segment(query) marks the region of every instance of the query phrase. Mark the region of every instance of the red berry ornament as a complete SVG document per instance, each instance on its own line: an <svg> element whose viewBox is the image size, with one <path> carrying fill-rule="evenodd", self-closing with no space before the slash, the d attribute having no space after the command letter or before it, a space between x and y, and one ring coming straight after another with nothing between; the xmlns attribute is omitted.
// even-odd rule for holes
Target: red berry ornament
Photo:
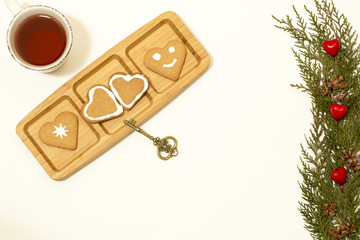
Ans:
<svg viewBox="0 0 360 240"><path fill-rule="evenodd" d="M332 180L336 182L338 184L342 186L345 183L347 175L346 169L342 167L339 167L339 168L333 171L332 170L331 176Z"/></svg>
<svg viewBox="0 0 360 240"><path fill-rule="evenodd" d="M334 103L334 104L331 105L330 111L333 118L338 121L344 117L347 113L347 106L345 105L339 105Z"/></svg>
<svg viewBox="0 0 360 240"><path fill-rule="evenodd" d="M340 48L340 42L336 39L334 39L330 41L324 41L323 46L323 48L330 56L335 57L337 54Z"/></svg>

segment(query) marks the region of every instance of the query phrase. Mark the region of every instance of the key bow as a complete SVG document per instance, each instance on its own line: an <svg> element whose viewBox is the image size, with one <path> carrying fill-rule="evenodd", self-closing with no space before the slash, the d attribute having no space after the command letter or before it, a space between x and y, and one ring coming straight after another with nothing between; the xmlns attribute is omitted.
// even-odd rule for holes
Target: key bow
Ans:
<svg viewBox="0 0 360 240"><path fill-rule="evenodd" d="M177 139L171 136L168 136L160 140L159 138L155 139L154 144L155 145L157 146L157 151L159 158L163 160L167 160L178 155L177 144ZM168 141L171 140L172 142L172 143Z"/></svg>

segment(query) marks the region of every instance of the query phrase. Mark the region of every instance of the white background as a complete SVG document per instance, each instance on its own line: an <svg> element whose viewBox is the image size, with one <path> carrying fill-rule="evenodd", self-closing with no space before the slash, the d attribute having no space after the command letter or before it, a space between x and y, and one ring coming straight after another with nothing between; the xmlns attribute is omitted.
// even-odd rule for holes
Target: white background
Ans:
<svg viewBox="0 0 360 240"><path fill-rule="evenodd" d="M68 17L74 32L74 44L67 63L55 73L43 74L32 72L17 65L8 52L6 45L6 32L12 16L4 4L0 4L0 106L1 111L0 140L0 240L54 240L105 239L148 240L251 239L311 239L308 233L303 227L304 223L298 209L301 194L297 181L301 179L297 169L299 163L300 145L309 129L311 121L309 96L288 86L302 81L291 50L293 43L289 35L273 27L275 22L270 15L281 17L292 13L292 4L296 4L303 14L303 4L315 9L312 0L267 0L245 1L241 0L201 1L138 0L126 1L108 0L96 1L52 0L37 1L20 1L22 6L33 4L44 4L56 8ZM132 134L65 181L58 182L51 180L16 134L15 129L18 122L49 95L83 68L134 31L163 12L170 10L175 10L212 56L212 63L208 71L185 91L141 127L156 136L174 135L179 141L180 156L165 162L157 158L155 148L149 140L137 133ZM336 1L337 6L349 19L356 29L360 29L359 2L352 1Z"/></svg>

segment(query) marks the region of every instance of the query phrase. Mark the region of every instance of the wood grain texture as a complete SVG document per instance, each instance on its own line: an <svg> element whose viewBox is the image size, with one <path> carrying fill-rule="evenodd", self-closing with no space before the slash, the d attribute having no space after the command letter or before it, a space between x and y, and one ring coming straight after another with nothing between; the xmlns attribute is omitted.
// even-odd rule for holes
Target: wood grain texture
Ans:
<svg viewBox="0 0 360 240"><path fill-rule="evenodd" d="M133 130L123 123L124 119L134 118L139 126L158 111L193 82L208 66L210 62L210 58L208 54L190 31L176 14L172 12L165 12L142 27L112 48L77 74L51 95L19 122L16 130L18 135L51 178L55 180L62 180L74 173L132 132ZM139 73L147 77L150 86L147 92L131 110L126 112L120 117L98 124L92 124L84 120L80 113L82 106L87 100L87 93L92 86L101 84L107 86L111 76L118 72L130 74ZM187 50L187 56L178 81L173 81L157 74L146 68L143 60L146 50L156 47L161 47L171 40L178 40L183 42ZM78 148L74 151L48 146L39 139L39 129L44 123L54 121L55 116L64 111L73 112L79 118L78 139Z"/></svg>

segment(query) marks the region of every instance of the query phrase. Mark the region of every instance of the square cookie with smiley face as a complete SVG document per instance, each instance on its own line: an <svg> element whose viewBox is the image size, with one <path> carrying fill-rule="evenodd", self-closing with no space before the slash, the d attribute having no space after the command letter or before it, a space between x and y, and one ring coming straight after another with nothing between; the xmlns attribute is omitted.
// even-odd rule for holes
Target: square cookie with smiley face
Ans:
<svg viewBox="0 0 360 240"><path fill-rule="evenodd" d="M158 74L174 81L178 80L186 58L187 53L186 48L183 43L177 40L172 40L166 44L163 48L153 48L148 50L145 55L144 59L144 63L147 68L154 72Z"/></svg>

